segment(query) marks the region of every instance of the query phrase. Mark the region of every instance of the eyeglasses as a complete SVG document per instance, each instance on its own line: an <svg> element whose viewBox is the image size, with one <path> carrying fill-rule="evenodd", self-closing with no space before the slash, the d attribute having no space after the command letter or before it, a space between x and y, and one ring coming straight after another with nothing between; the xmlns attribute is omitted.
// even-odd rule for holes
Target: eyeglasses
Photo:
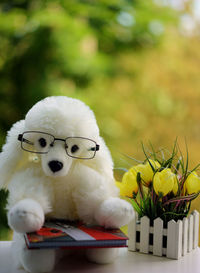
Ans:
<svg viewBox="0 0 200 273"><path fill-rule="evenodd" d="M80 137L68 137L64 139L58 138L56 138L52 135L47 133L36 131L27 131L22 134L18 134L18 140L21 141L21 148L26 151L33 153L42 154L47 154L50 150L50 148L54 146L54 142L57 140L62 141L65 143L65 148L67 155L73 158L82 159L91 159L95 157L96 151L98 151L100 147L95 141L88 138Z"/></svg>

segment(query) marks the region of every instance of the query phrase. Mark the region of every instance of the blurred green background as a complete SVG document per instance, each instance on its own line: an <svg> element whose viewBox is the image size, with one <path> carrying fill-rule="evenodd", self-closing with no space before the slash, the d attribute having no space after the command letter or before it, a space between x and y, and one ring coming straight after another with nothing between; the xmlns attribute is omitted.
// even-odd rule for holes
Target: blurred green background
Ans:
<svg viewBox="0 0 200 273"><path fill-rule="evenodd" d="M141 141L148 145L150 140L156 149L162 147L171 150L176 136L184 154L184 142L186 137L190 156L190 164L193 168L200 160L199 152L200 148L200 31L200 2L196 0L67 0L11 0L0 2L0 147L5 141L6 133L13 123L23 118L30 107L39 100L49 95L65 95L83 100L94 110L101 133L111 151L116 167L128 167L128 163L124 154L143 160L144 156L141 147ZM8 229L4 210L7 193L0 191L0 240L6 240L11 238L11 234ZM193 208L200 209L200 199L194 201Z"/></svg>

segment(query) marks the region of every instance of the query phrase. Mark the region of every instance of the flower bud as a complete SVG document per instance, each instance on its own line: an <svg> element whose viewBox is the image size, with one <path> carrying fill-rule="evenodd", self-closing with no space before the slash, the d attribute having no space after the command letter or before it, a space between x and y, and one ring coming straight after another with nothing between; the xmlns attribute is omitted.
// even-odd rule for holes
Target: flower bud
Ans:
<svg viewBox="0 0 200 273"><path fill-rule="evenodd" d="M153 180L153 186L155 191L158 196L160 192L164 197L166 195L173 190L173 189L176 190L176 188L174 189L175 186L175 182L177 185L177 179L175 174L168 168L166 169L164 169L160 172L155 173Z"/></svg>
<svg viewBox="0 0 200 273"><path fill-rule="evenodd" d="M156 161L154 161L150 159L149 161L146 162L146 164L140 164L136 166L132 167L132 169L134 169L137 173L140 172L140 174L142 181L145 186L149 186L153 179L153 177L154 173L152 167L150 166L152 165L155 170L158 170L156 169L160 168L160 164ZM150 163L148 162L150 161ZM151 163L151 165L150 164Z"/></svg>
<svg viewBox="0 0 200 273"><path fill-rule="evenodd" d="M137 173L132 169L131 169L123 175L122 181L121 183L119 182L116 183L120 190L120 195L126 197L133 197L133 194L137 194L138 190L137 177Z"/></svg>
<svg viewBox="0 0 200 273"><path fill-rule="evenodd" d="M197 193L200 191L200 178L194 170L187 178L185 182L185 187L188 194Z"/></svg>

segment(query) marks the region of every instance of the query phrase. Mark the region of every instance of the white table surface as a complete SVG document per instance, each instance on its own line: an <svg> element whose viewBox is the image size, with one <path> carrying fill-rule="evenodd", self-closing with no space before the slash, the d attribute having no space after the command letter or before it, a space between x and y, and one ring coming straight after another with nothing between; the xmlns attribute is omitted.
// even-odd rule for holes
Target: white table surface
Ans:
<svg viewBox="0 0 200 273"><path fill-rule="evenodd" d="M119 258L117 258L113 264L103 265L99 265L91 263L84 259L84 257L79 257L71 256L61 260L53 273L62 273L66 272L73 273L125 273L191 273L200 273L200 247L178 260L174 260L168 259L164 257L158 257L148 254L143 254L136 252L131 252L126 249L121 249L121 254ZM0 273L24 273L27 271L21 270L17 270L13 265L12 259L10 251L11 242L5 242L1 241L0 244Z"/></svg>

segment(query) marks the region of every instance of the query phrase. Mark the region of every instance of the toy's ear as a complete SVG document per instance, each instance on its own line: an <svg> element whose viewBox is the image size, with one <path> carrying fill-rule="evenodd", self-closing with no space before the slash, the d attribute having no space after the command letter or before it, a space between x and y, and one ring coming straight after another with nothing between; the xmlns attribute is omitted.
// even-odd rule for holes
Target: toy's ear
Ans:
<svg viewBox="0 0 200 273"><path fill-rule="evenodd" d="M18 141L18 135L24 131L24 126L25 122L26 121L22 120L14 124L8 133L6 140L6 142L2 148L2 152L0 154L0 188L7 188L8 182L14 171L16 166L20 160L22 156L22 152L21 145L20 141Z"/></svg>
<svg viewBox="0 0 200 273"><path fill-rule="evenodd" d="M105 143L103 139L104 138L99 137L99 138L97 141L100 147L99 151L97 151L95 156L94 159L90 160L83 161L83 164L85 164L99 172L102 175L106 177L107 177L108 181L114 181L113 174L113 163L112 158L110 152Z"/></svg>

